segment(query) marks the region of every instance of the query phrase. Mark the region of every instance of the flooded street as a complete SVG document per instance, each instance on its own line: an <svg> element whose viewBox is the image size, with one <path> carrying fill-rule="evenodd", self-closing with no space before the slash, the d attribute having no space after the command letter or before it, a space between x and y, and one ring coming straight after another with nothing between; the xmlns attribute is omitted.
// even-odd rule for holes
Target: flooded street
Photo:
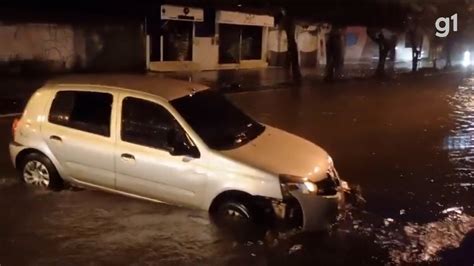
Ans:
<svg viewBox="0 0 474 266"><path fill-rule="evenodd" d="M38 191L18 184L9 160L7 144L9 139L11 118L0 118L1 137L0 142L0 265L62 265L67 264L108 265L112 264L131 265L366 265L416 263L456 265L474 265L474 78L458 74L444 74L430 77L405 77L384 82L371 80L347 81L331 84L304 84L301 90L278 89L235 93L228 95L237 105L261 122L283 129L317 143L330 153L341 177L349 182L354 192L337 224L331 231L322 233L306 233L295 230L280 231L262 228L235 232L216 227L205 212L146 202L97 191L78 189L70 189L57 192Z"/></svg>

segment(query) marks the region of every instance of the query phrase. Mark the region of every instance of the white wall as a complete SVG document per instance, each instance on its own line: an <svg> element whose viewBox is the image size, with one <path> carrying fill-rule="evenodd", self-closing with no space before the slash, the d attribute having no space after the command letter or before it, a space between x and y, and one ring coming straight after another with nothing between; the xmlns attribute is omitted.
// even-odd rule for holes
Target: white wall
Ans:
<svg viewBox="0 0 474 266"><path fill-rule="evenodd" d="M318 39L316 35L311 34L309 29L306 29L300 26L297 26L295 30L297 46L298 46L298 50L305 53L312 52L316 51L318 48Z"/></svg>
<svg viewBox="0 0 474 266"><path fill-rule="evenodd" d="M412 61L412 48L410 47L405 47L406 39L405 41L406 35L407 34L401 34L399 37L398 42L396 48L396 61ZM429 58L430 42L427 36L424 36L423 39L422 53L421 57L424 58Z"/></svg>
<svg viewBox="0 0 474 266"><path fill-rule="evenodd" d="M315 35L311 33L316 27L316 25L311 25L305 28L301 26L297 25L295 29L295 33L297 46L299 52L307 53L316 52L318 61L318 64L325 64L325 29L321 30ZM275 54L282 53L286 53L288 50L288 43L286 31L278 27L274 27L269 29L267 50L268 49L267 57L269 60L271 56L275 56ZM322 47L320 46L322 41Z"/></svg>
<svg viewBox="0 0 474 266"><path fill-rule="evenodd" d="M286 52L288 51L287 38L286 31L283 30L278 28L273 28L269 29L267 46L269 52Z"/></svg>
<svg viewBox="0 0 474 266"><path fill-rule="evenodd" d="M216 42L217 37L195 37L193 43L193 61L199 64L199 68L202 70L207 70L216 69L218 66L218 46Z"/></svg>

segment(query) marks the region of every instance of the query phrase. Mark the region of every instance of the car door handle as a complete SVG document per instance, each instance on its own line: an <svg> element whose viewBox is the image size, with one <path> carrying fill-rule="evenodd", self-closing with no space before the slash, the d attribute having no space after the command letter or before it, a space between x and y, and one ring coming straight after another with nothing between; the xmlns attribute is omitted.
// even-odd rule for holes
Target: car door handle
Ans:
<svg viewBox="0 0 474 266"><path fill-rule="evenodd" d="M52 141L53 140L57 141L62 142L62 138L58 136L54 135L52 135L49 137Z"/></svg>
<svg viewBox="0 0 474 266"><path fill-rule="evenodd" d="M121 158L128 161L134 161L135 159L135 158L132 154L124 153L122 155L121 153Z"/></svg>

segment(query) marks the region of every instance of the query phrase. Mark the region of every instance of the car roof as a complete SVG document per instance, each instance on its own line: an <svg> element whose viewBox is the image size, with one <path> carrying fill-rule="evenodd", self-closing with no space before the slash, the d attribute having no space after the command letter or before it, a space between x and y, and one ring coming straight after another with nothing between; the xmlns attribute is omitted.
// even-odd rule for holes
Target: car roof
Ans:
<svg viewBox="0 0 474 266"><path fill-rule="evenodd" d="M210 88L204 85L180 80L161 78L153 75L141 74L77 74L73 75L64 75L48 80L47 85L58 85L62 86L69 85L78 85L82 86L86 85L108 87L111 91L124 90L143 92L155 95L164 98L169 101L188 95L192 93L208 89Z"/></svg>

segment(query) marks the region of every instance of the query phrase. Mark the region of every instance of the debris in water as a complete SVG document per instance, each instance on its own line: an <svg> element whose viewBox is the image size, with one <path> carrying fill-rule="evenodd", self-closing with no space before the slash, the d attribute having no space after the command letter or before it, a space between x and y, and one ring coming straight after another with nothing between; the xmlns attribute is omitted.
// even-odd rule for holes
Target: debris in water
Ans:
<svg viewBox="0 0 474 266"><path fill-rule="evenodd" d="M460 183L460 186L463 187L474 187L474 183Z"/></svg>
<svg viewBox="0 0 474 266"><path fill-rule="evenodd" d="M442 211L442 214L454 213L461 214L463 213L463 207L452 207L448 208Z"/></svg>
<svg viewBox="0 0 474 266"><path fill-rule="evenodd" d="M303 246L300 244L296 244L292 246L289 251L289 254L292 254L297 251L301 250Z"/></svg>
<svg viewBox="0 0 474 266"><path fill-rule="evenodd" d="M399 215L404 215L406 213L405 209L401 209L399 213L401 214Z"/></svg>
<svg viewBox="0 0 474 266"><path fill-rule="evenodd" d="M386 218L385 220L384 218L384 225L387 226L394 222L394 219L390 218Z"/></svg>
<svg viewBox="0 0 474 266"><path fill-rule="evenodd" d="M403 229L405 236L404 240L401 239L394 241L393 235L387 235L379 236L379 243L390 249L390 256L394 264L415 264L423 262L434 262L438 260L440 252L447 249L458 248L467 233L474 229L474 217L468 216L459 212L459 207L448 208L446 213L451 213L452 215L442 220L426 224L408 223Z"/></svg>

